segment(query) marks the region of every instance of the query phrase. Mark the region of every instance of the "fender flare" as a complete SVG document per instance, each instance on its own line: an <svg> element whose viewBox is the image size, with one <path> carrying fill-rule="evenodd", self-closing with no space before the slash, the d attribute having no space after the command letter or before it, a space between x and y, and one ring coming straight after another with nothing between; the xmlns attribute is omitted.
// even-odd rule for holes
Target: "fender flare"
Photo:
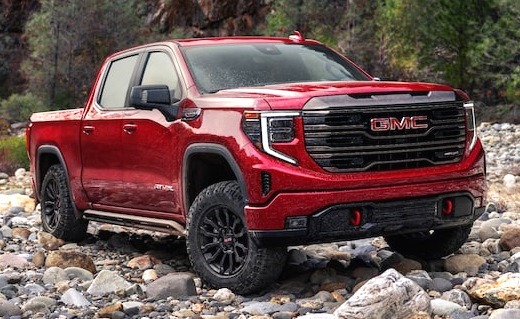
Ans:
<svg viewBox="0 0 520 319"><path fill-rule="evenodd" d="M40 201L41 186L44 176L41 176L40 171L40 164L42 155L46 154L50 154L56 156L59 162L63 167L65 172L67 186L69 190L71 198L73 198L72 189L70 184L70 180L67 166L63 156L59 148L53 145L42 145L38 147L36 154L35 173L36 177L35 180L36 196ZM76 206L76 202L72 201L75 217L80 219L82 215Z"/></svg>
<svg viewBox="0 0 520 319"><path fill-rule="evenodd" d="M187 206L188 200L188 195L187 188L184 186L188 184L188 164L191 157L198 154L205 153L215 154L223 157L229 165L231 169L236 177L246 203L248 202L248 196L246 184L241 170L235 159L229 150L225 147L223 145L210 143L198 143L188 146L184 154L182 170L183 199L186 213L189 209Z"/></svg>

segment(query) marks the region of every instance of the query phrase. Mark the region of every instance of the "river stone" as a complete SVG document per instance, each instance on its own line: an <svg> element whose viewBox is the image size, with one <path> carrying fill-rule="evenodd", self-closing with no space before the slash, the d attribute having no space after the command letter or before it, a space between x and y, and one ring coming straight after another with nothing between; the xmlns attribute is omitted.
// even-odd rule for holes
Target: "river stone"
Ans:
<svg viewBox="0 0 520 319"><path fill-rule="evenodd" d="M421 287L411 280L403 276L394 269L389 269L382 274L370 280L364 285L351 297L337 309L334 313L339 319L362 319L366 318L379 319L387 318L388 313L392 313L394 318L405 318L415 313L423 312L427 313L431 313L430 299L428 295Z"/></svg>
<svg viewBox="0 0 520 319"><path fill-rule="evenodd" d="M504 233L503 233L499 242L500 247L504 250L508 251L513 249L516 247L520 247L520 227L515 227L507 229Z"/></svg>
<svg viewBox="0 0 520 319"><path fill-rule="evenodd" d="M470 309L472 305L471 299L470 298L467 293L461 290L457 289L452 289L452 290L444 292L441 297L441 299L456 303L463 307Z"/></svg>
<svg viewBox="0 0 520 319"><path fill-rule="evenodd" d="M228 305L232 303L235 299L236 297L234 293L230 290L227 288L221 288L213 295L213 299L214 299L224 304L224 305Z"/></svg>
<svg viewBox="0 0 520 319"><path fill-rule="evenodd" d="M82 281L88 281L93 280L94 276L91 272L85 269L77 267L68 267L64 269L64 270L68 278L68 279L72 279L77 278Z"/></svg>
<svg viewBox="0 0 520 319"><path fill-rule="evenodd" d="M69 279L65 270L59 267L49 267L44 273L42 279L43 283L48 284L54 285L55 284L62 281L66 281Z"/></svg>
<svg viewBox="0 0 520 319"><path fill-rule="evenodd" d="M12 302L0 299L0 316L18 316L22 315L22 310L18 306L13 303Z"/></svg>
<svg viewBox="0 0 520 319"><path fill-rule="evenodd" d="M96 273L96 268L94 263L91 257L83 253L74 251L50 251L46 259L45 266L48 267L56 266L62 268L74 267L78 267L89 271L92 273Z"/></svg>
<svg viewBox="0 0 520 319"><path fill-rule="evenodd" d="M445 267L448 272L455 274L462 272L468 272L468 270L474 268L478 268L485 263L486 263L486 259L476 254L470 254L466 255L455 255L448 257L445 261Z"/></svg>
<svg viewBox="0 0 520 319"><path fill-rule="evenodd" d="M46 232L42 231L38 232L38 242L47 250L55 250L59 248L61 246L65 244L65 241L57 238L51 234Z"/></svg>
<svg viewBox="0 0 520 319"><path fill-rule="evenodd" d="M24 258L20 256L7 253L9 254L4 254L0 255L0 268L5 268L9 267L16 268L23 268L29 265L30 263Z"/></svg>
<svg viewBox="0 0 520 319"><path fill-rule="evenodd" d="M153 268L155 264L156 265L162 262L157 258L153 256L147 255L142 255L144 256L139 256L132 259L127 263L127 267L134 269L144 270Z"/></svg>
<svg viewBox="0 0 520 319"><path fill-rule="evenodd" d="M196 295L196 289L192 273L172 273L158 279L151 283L146 286L146 292L148 297L156 300L167 299L168 297L177 298L191 296Z"/></svg>
<svg viewBox="0 0 520 319"><path fill-rule="evenodd" d="M516 319L520 318L520 309L497 309L499 310L494 310L489 318L490 319Z"/></svg>
<svg viewBox="0 0 520 319"><path fill-rule="evenodd" d="M468 293L472 298L495 308L501 308L509 301L516 300L520 300L520 273L507 273L500 276L496 281L487 279L488 280L477 279Z"/></svg>
<svg viewBox="0 0 520 319"><path fill-rule="evenodd" d="M86 307L91 305L91 303L86 299L84 295L73 288L70 288L62 295L61 300L64 303L68 305L72 305L78 307Z"/></svg>
<svg viewBox="0 0 520 319"><path fill-rule="evenodd" d="M466 310L465 309L465 308L456 303L449 301L441 299L432 299L431 302L432 311L433 315L446 316L448 316L455 312L462 311Z"/></svg>
<svg viewBox="0 0 520 319"><path fill-rule="evenodd" d="M108 270L102 270L95 278L90 286L87 290L87 293L94 295L104 295L124 290L131 286L131 284L122 278L116 273Z"/></svg>

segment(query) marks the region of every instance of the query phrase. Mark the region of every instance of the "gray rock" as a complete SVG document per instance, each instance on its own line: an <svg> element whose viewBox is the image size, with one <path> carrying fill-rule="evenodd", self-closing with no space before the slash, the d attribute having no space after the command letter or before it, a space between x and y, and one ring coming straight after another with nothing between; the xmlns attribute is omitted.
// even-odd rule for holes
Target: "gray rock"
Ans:
<svg viewBox="0 0 520 319"><path fill-rule="evenodd" d="M9 175L3 172L0 172L0 179L8 179L9 177Z"/></svg>
<svg viewBox="0 0 520 319"><path fill-rule="evenodd" d="M467 309L470 309L472 305L471 299L467 293L461 290L457 289L452 289L452 290L444 292L441 297L441 299L455 303Z"/></svg>
<svg viewBox="0 0 520 319"><path fill-rule="evenodd" d="M56 305L56 300L48 297L38 296L40 297L35 297L29 300L23 307L23 312L30 311L34 313L41 313L50 314L51 308L52 307Z"/></svg>
<svg viewBox="0 0 520 319"><path fill-rule="evenodd" d="M213 299L217 300L225 305L230 305L235 300L236 296L232 291L227 288L223 288L221 289L220 289L214 294Z"/></svg>
<svg viewBox="0 0 520 319"><path fill-rule="evenodd" d="M140 311L143 306L143 303L141 302L134 301L131 301L127 302L123 302L122 304L123 308L123 312L128 315L132 316L133 315L137 315Z"/></svg>
<svg viewBox="0 0 520 319"><path fill-rule="evenodd" d="M446 316L450 315L455 312L465 311L465 308L453 302L444 300L442 299L432 299L431 302L432 314L442 316Z"/></svg>
<svg viewBox="0 0 520 319"><path fill-rule="evenodd" d="M493 311L489 319L516 319L520 318L520 309L500 309Z"/></svg>
<svg viewBox="0 0 520 319"><path fill-rule="evenodd" d="M192 274L188 273L171 273L154 281L146 286L146 292L148 297L156 300L165 299L169 297L177 298L196 295L196 289Z"/></svg>
<svg viewBox="0 0 520 319"><path fill-rule="evenodd" d="M437 291L442 293L451 290L453 287L452 282L448 280L443 278L434 278L432 281L432 283L430 289Z"/></svg>
<svg viewBox="0 0 520 319"><path fill-rule="evenodd" d="M18 306L13 303L12 302L0 299L0 316L18 316L22 315L22 310Z"/></svg>
<svg viewBox="0 0 520 319"><path fill-rule="evenodd" d="M396 318L405 318L412 314L422 312L431 313L430 299L428 295L421 287L411 280L406 278L393 269L389 269L382 274L370 280L364 285L351 297L337 309L334 313L339 319L362 319L366 318L379 319L385 318L390 310Z"/></svg>
<svg viewBox="0 0 520 319"><path fill-rule="evenodd" d="M265 315L270 315L277 312L286 312L288 311L293 312L297 310L298 306L294 303L290 302L282 305L271 302L249 302L241 311L252 315L256 315L260 316Z"/></svg>
<svg viewBox="0 0 520 319"><path fill-rule="evenodd" d="M23 289L25 294L26 294L29 296L36 296L40 295L46 291L46 290L43 286L33 283L28 283Z"/></svg>
<svg viewBox="0 0 520 319"><path fill-rule="evenodd" d="M61 300L65 304L74 306L79 307L87 307L91 305L91 304L82 293L79 292L73 288L70 288L62 295Z"/></svg>
<svg viewBox="0 0 520 319"><path fill-rule="evenodd" d="M64 269L66 276L70 279L78 278L82 281L86 281L93 280L94 276L91 272L85 269L77 267L69 267Z"/></svg>
<svg viewBox="0 0 520 319"><path fill-rule="evenodd" d="M307 315L299 316L298 315L297 319L336 319L338 318L334 315L330 314L305 314Z"/></svg>
<svg viewBox="0 0 520 319"><path fill-rule="evenodd" d="M94 295L104 295L117 292L123 291L132 285L117 274L111 271L107 270L103 270L99 272L88 289L87 288L87 293Z"/></svg>
<svg viewBox="0 0 520 319"><path fill-rule="evenodd" d="M42 279L45 284L49 284L53 285L61 281L66 281L69 279L64 269L57 267L50 267L45 271Z"/></svg>

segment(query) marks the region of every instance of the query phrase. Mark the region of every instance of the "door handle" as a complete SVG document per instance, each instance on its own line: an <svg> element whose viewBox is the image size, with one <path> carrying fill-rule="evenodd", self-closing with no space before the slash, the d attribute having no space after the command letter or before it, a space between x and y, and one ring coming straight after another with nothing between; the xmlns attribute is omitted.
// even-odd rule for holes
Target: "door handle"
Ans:
<svg viewBox="0 0 520 319"><path fill-rule="evenodd" d="M84 126L83 127L83 133L87 135L89 135L94 132L95 128L95 127L90 125L86 125Z"/></svg>
<svg viewBox="0 0 520 319"><path fill-rule="evenodd" d="M123 130L128 134L133 134L137 129L137 125L135 124L133 124L129 123L131 124L126 124L123 126Z"/></svg>

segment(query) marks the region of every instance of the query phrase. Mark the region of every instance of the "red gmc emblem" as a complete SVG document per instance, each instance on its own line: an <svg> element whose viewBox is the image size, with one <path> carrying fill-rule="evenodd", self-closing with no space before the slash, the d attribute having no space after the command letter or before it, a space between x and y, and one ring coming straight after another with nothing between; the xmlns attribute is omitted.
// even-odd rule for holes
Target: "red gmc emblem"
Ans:
<svg viewBox="0 0 520 319"><path fill-rule="evenodd" d="M419 129L423 129L428 128L428 120L427 116L413 116L409 117L403 117L400 119L392 117L386 118L375 118L371 119L370 123L372 131L383 131L402 130Z"/></svg>

